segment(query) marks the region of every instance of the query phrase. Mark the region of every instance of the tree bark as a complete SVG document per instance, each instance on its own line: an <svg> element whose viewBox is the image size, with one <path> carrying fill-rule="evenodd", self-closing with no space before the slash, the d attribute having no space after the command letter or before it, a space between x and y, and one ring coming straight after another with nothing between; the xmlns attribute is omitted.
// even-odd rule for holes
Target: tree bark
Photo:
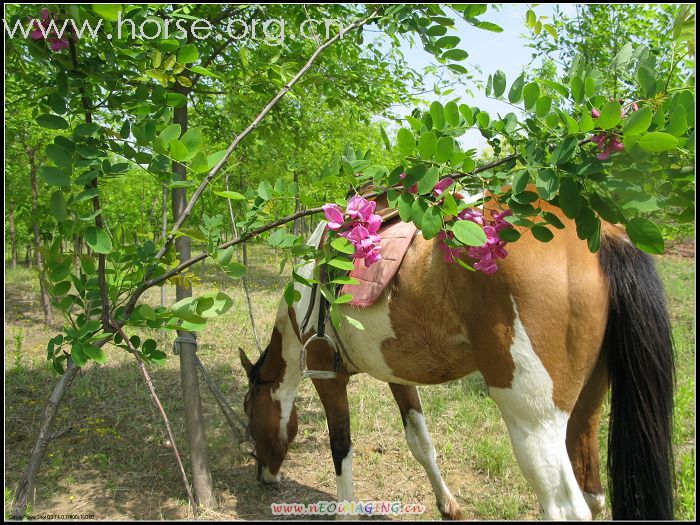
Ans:
<svg viewBox="0 0 700 525"><path fill-rule="evenodd" d="M196 360L196 349L195 336L190 332L178 330L181 377L187 436L189 444L193 484L197 504L206 508L214 508L216 504L209 465L208 446L203 417ZM172 192L173 219L176 223L187 208L186 188L174 188ZM175 248L179 259L184 261L191 257L191 237L181 236L175 240ZM187 104L174 110L174 123L180 124L182 133L187 132L188 120ZM176 301L192 296L192 290L188 283L176 285ZM186 168L182 163L173 162L173 171L181 181L186 179ZM178 84L174 91L187 95L187 90Z"/></svg>
<svg viewBox="0 0 700 525"><path fill-rule="evenodd" d="M16 236L14 214L14 202L11 198L9 201L9 222L11 250L11 269L16 269L17 265L17 253Z"/></svg>
<svg viewBox="0 0 700 525"><path fill-rule="evenodd" d="M162 194L162 239L164 240L167 235L168 215L168 208L167 203L168 193L167 186L163 185ZM167 304L167 290L165 282L161 287L160 293L160 297L161 307L165 307Z"/></svg>
<svg viewBox="0 0 700 525"><path fill-rule="evenodd" d="M32 196L32 218L33 216L32 226L36 263L38 272L41 275L43 271L43 258L40 250L41 244L40 228L37 219L39 202L38 191L37 172L38 168L35 162L33 150L30 154L30 173ZM40 297L43 313L45 326L50 326L53 321L50 298L44 284L43 279L39 278L40 290Z"/></svg>

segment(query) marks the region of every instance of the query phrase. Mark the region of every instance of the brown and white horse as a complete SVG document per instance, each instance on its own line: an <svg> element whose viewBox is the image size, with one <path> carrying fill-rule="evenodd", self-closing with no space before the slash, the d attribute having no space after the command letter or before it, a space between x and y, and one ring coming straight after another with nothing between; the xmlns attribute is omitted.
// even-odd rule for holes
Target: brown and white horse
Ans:
<svg viewBox="0 0 700 525"><path fill-rule="evenodd" d="M535 491L546 519L590 519L603 509L605 498L599 471L598 431L602 404L611 386L611 415L608 448L612 513L614 519L673 519L673 463L671 429L674 368L672 342L663 289L651 258L635 248L617 226L602 224L600 253L592 254L576 234L576 226L545 202L541 207L558 215L566 225L546 244L527 234L508 246L509 255L491 277L444 262L436 240L424 240L418 232L395 279L375 305L360 309L347 306L347 314L364 324L362 331L343 321L339 334L350 358L336 379L313 379L327 416L339 501L353 500L350 422L346 388L350 374L364 372L389 384L400 410L410 450L426 471L443 517L457 519L463 517L458 504L442 478L415 385L438 384L480 372L507 425L514 452L522 472ZM256 446L258 478L265 483L280 482L280 467L298 428L294 401L300 382L300 353L303 343L316 332L312 327L300 334L298 324L308 310L311 295L308 287L298 286L303 298L292 307L281 301L269 346L254 366L241 350L241 361L248 374L249 388L245 402L250 432ZM321 343L308 349L309 369L332 370L335 354ZM323 229L321 224L308 243L319 243ZM317 319L318 297L317 293L312 318ZM312 262L302 270L310 277Z"/></svg>

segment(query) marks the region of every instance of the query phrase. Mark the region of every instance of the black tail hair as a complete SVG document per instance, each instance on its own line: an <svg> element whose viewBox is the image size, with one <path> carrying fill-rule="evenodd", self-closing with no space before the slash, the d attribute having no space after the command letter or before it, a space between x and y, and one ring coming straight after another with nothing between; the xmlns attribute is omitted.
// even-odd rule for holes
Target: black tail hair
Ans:
<svg viewBox="0 0 700 525"><path fill-rule="evenodd" d="M608 474L613 519L633 520L650 519L673 520L674 468L672 442L673 399L675 376L672 334L663 286L651 256L640 251L625 239L606 235L601 241L600 262L610 286L610 309L604 344L607 351L611 388L611 407L608 442Z"/></svg>

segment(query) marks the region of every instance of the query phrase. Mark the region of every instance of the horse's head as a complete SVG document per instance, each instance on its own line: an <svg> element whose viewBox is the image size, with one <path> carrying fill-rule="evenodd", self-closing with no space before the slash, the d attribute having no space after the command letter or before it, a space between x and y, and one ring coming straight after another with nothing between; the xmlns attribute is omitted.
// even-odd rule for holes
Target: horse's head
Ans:
<svg viewBox="0 0 700 525"><path fill-rule="evenodd" d="M255 446L255 455L258 480L265 483L278 483L280 479L280 469L290 445L297 433L298 421L292 393L291 397L280 388L281 381L284 375L284 363L280 357L280 353L275 351L274 345L281 345L281 338L275 329L270 345L256 363L252 364L242 349L239 349L241 363L248 375L249 385L244 401L244 408L248 421L248 430Z"/></svg>

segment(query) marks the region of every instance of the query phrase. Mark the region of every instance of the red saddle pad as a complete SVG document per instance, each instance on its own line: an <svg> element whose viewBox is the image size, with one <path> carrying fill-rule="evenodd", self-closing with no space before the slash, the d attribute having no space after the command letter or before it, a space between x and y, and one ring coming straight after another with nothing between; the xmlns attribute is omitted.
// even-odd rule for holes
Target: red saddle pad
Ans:
<svg viewBox="0 0 700 525"><path fill-rule="evenodd" d="M355 268L351 271L349 275L359 280L360 284L352 285L343 285L341 294L349 293L353 294L353 299L349 304L356 307L366 307L375 303L386 287L392 280L396 274L409 247L416 233L417 229L413 223L408 223L398 220L385 225L379 230L381 250L380 248L381 260L366 268L362 259L355 259L354 264Z"/></svg>

